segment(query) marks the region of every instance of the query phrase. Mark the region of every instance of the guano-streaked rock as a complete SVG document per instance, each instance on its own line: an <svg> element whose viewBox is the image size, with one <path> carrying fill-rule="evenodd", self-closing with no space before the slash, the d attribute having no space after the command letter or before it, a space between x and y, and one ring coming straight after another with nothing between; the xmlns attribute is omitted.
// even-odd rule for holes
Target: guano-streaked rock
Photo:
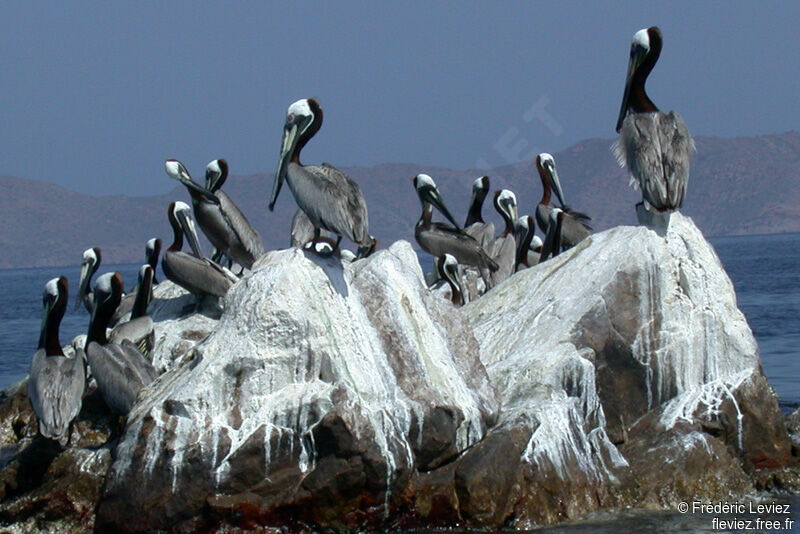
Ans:
<svg viewBox="0 0 800 534"><path fill-rule="evenodd" d="M220 323L209 338L195 347L187 362L164 375L129 415L125 436L119 444L99 512L103 525L126 529L164 528L197 516L207 504L218 514L232 518L246 508L265 521L297 521L344 526L381 523L394 509L415 469L431 469L445 463L479 441L496 418L497 400L478 356L478 347L458 310L428 292L411 245L401 241L363 261L342 265L335 259L322 259L295 249L268 253L227 295Z"/></svg>

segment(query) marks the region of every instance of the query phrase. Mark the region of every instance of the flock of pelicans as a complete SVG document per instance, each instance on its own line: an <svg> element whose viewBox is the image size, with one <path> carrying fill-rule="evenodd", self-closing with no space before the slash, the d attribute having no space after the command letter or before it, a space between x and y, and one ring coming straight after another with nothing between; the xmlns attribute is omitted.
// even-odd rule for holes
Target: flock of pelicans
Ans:
<svg viewBox="0 0 800 534"><path fill-rule="evenodd" d="M153 322L147 313L161 247L160 239L151 239L146 246L146 263L140 268L138 285L126 296L119 273L102 274L91 290L91 279L101 263L101 252L97 247L84 252L76 308L82 303L91 314L85 343L75 346L75 356L65 356L59 341L59 325L67 306L67 281L64 276L46 282L43 298L44 312L39 344L31 363L28 391L43 436L66 443L71 421L78 415L87 383L93 378L111 411L126 415L140 391L158 376L148 357L154 341ZM423 209L414 231L419 246L436 258L437 285L449 288L453 303L460 305L486 291L518 270L540 263L579 242L590 234L589 217L567 207L553 157L544 153L536 157L536 166L544 189L534 216L518 217L515 194L508 190L496 191L492 202L506 225L496 238L494 224L483 221L482 206L490 188L488 176L475 179L465 225L461 227L447 208L432 177L422 173L412 180ZM173 201L167 213L174 236L161 261L165 276L194 295L198 309L207 298L222 297L265 251L260 237L222 188L228 175L228 164L220 158L207 165L204 186L195 182L183 164L170 158L165 165L166 173L186 186L193 205ZM351 261L371 255L378 243L369 233L367 207L358 185L330 164L307 166L300 163L300 151L322 126L323 113L316 99L302 99L288 107L279 160L269 204L271 212L285 181L299 206L292 222L291 244L325 256L334 254ZM633 38L623 100L616 129L620 137L613 147L621 164L627 166L643 193L636 212L667 215L681 207L689 175L689 155L695 146L680 115L660 112L645 92L644 85L661 52L661 31L653 27L638 31ZM216 250L210 258L203 256L196 233L194 218ZM357 254L338 248L343 236L357 246ZM431 221L434 207L452 224ZM545 232L544 240L534 235L536 224ZM192 252L182 252L184 235ZM551 201L554 192L560 206Z"/></svg>

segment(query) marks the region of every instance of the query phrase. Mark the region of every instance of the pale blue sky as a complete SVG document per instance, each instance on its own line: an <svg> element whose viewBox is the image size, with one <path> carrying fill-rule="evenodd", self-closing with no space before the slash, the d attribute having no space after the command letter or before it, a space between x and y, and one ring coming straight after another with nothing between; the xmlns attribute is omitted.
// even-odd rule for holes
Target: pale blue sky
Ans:
<svg viewBox="0 0 800 534"><path fill-rule="evenodd" d="M152 195L175 187L163 172L164 157L180 158L198 176L209 159L226 156L235 175L275 170L286 107L300 97L317 96L325 112L325 124L303 154L306 162L328 161L338 166L407 162L461 169L508 164L542 150L555 152L587 137L612 137L624 84L630 40L636 30L653 24L662 27L664 49L647 88L658 107L680 111L693 134L729 137L782 132L799 127L800 49L800 3L761 1L757 3L708 2L564 3L502 2L319 3L93 2L4 4L0 49L1 114L0 173L54 182L82 192Z"/></svg>

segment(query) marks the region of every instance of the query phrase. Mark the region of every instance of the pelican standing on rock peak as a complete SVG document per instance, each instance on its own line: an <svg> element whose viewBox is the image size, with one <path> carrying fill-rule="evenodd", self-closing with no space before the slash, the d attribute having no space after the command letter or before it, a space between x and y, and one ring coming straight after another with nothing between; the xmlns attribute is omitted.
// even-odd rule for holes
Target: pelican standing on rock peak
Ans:
<svg viewBox="0 0 800 534"><path fill-rule="evenodd" d="M319 236L320 229L327 230L337 235L337 249L343 235L358 245L358 257L365 257L372 253L377 245L375 239L369 235L367 206L359 186L340 171L329 164L305 166L300 162L300 152L306 144L320 129L323 119L323 111L314 98L298 100L289 106L284 127L283 141L268 210L272 211L284 180L286 181L298 205L306 214L314 227L315 239Z"/></svg>
<svg viewBox="0 0 800 534"><path fill-rule="evenodd" d="M259 235L252 227L247 219L228 196L220 189L227 178L228 166L224 159L213 160L208 165L206 171L206 183L213 186L215 193L195 183L184 165L176 159L166 159L165 169L168 175L184 184L191 195L196 221L214 247L245 268L251 269L254 262L265 252Z"/></svg>
<svg viewBox="0 0 800 534"><path fill-rule="evenodd" d="M485 281L489 284L489 272L497 271L498 266L489 256L476 239L466 234L461 230L445 205L433 179L425 174L419 174L412 180L422 205L422 213L415 227L415 237L422 249L437 258L449 253L462 265L470 265L480 268ZM431 221L433 207L437 208L454 226L450 226L444 223Z"/></svg>
<svg viewBox="0 0 800 534"><path fill-rule="evenodd" d="M40 434L47 438L60 441L64 446L69 438L69 425L80 411L85 384L85 368L82 355L76 354L72 357L65 356L59 341L59 327L67 306L68 294L68 286L66 277L58 277L47 282L43 295L44 310L38 348L32 359L27 389L30 402L39 422L38 426Z"/></svg>
<svg viewBox="0 0 800 534"><path fill-rule="evenodd" d="M645 83L660 55L662 44L661 32L656 26L637 31L632 40L628 70L623 98L616 128L620 136L613 146L613 150L621 166L628 166L632 176L631 184L642 189L643 203L636 206L640 222L645 223L655 214L667 214L680 208L683 202L690 172L690 154L695 148L694 142L681 116L672 110L667 115L659 110L645 92Z"/></svg>
<svg viewBox="0 0 800 534"><path fill-rule="evenodd" d="M551 201L551 192L555 192L564 213L563 218L561 237L561 248L570 248L591 234L591 228L588 223L591 219L586 214L572 210L566 204L556 168L553 156L547 153L541 153L536 158L535 162L543 187L543 195L535 212L537 224L546 234L550 220L550 215L554 207Z"/></svg>

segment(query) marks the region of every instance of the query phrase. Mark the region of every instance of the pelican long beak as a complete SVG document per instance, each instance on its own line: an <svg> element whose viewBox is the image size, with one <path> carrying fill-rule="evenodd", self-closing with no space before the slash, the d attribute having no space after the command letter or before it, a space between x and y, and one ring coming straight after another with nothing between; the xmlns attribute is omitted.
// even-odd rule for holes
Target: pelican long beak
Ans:
<svg viewBox="0 0 800 534"><path fill-rule="evenodd" d="M616 132L619 133L622 127L623 122L627 114L628 108L628 103L633 76L647 53L646 49L634 45L631 51L622 102L616 126Z"/></svg>
<svg viewBox="0 0 800 534"><path fill-rule="evenodd" d="M198 257L203 258L204 256L201 249L193 220L187 213L181 210L176 213L177 218L180 225L194 254Z"/></svg>
<svg viewBox="0 0 800 534"><path fill-rule="evenodd" d="M168 159L165 164L167 174L172 178L178 180L189 189L191 194L192 190L198 193L213 203L219 205L220 201L211 190L203 187L199 184L195 183L188 171L183 164L176 160Z"/></svg>
<svg viewBox="0 0 800 534"><path fill-rule="evenodd" d="M88 294L88 289L90 274L92 266L88 261L82 262L79 281L79 287L77 292L74 310L77 310Z"/></svg>
<svg viewBox="0 0 800 534"><path fill-rule="evenodd" d="M552 187L562 207L566 206L565 198L559 180L557 171L554 165L550 164L546 166L551 187Z"/></svg>
<svg viewBox="0 0 800 534"><path fill-rule="evenodd" d="M461 230L461 226L456 221L445 205L438 189L433 189L426 192L426 200L440 211L457 229Z"/></svg>
<svg viewBox="0 0 800 534"><path fill-rule="evenodd" d="M284 128L283 140L277 169L275 175L273 187L268 210L273 211L279 193L284 181L288 166L295 148L299 139L298 132L298 124L290 121Z"/></svg>

